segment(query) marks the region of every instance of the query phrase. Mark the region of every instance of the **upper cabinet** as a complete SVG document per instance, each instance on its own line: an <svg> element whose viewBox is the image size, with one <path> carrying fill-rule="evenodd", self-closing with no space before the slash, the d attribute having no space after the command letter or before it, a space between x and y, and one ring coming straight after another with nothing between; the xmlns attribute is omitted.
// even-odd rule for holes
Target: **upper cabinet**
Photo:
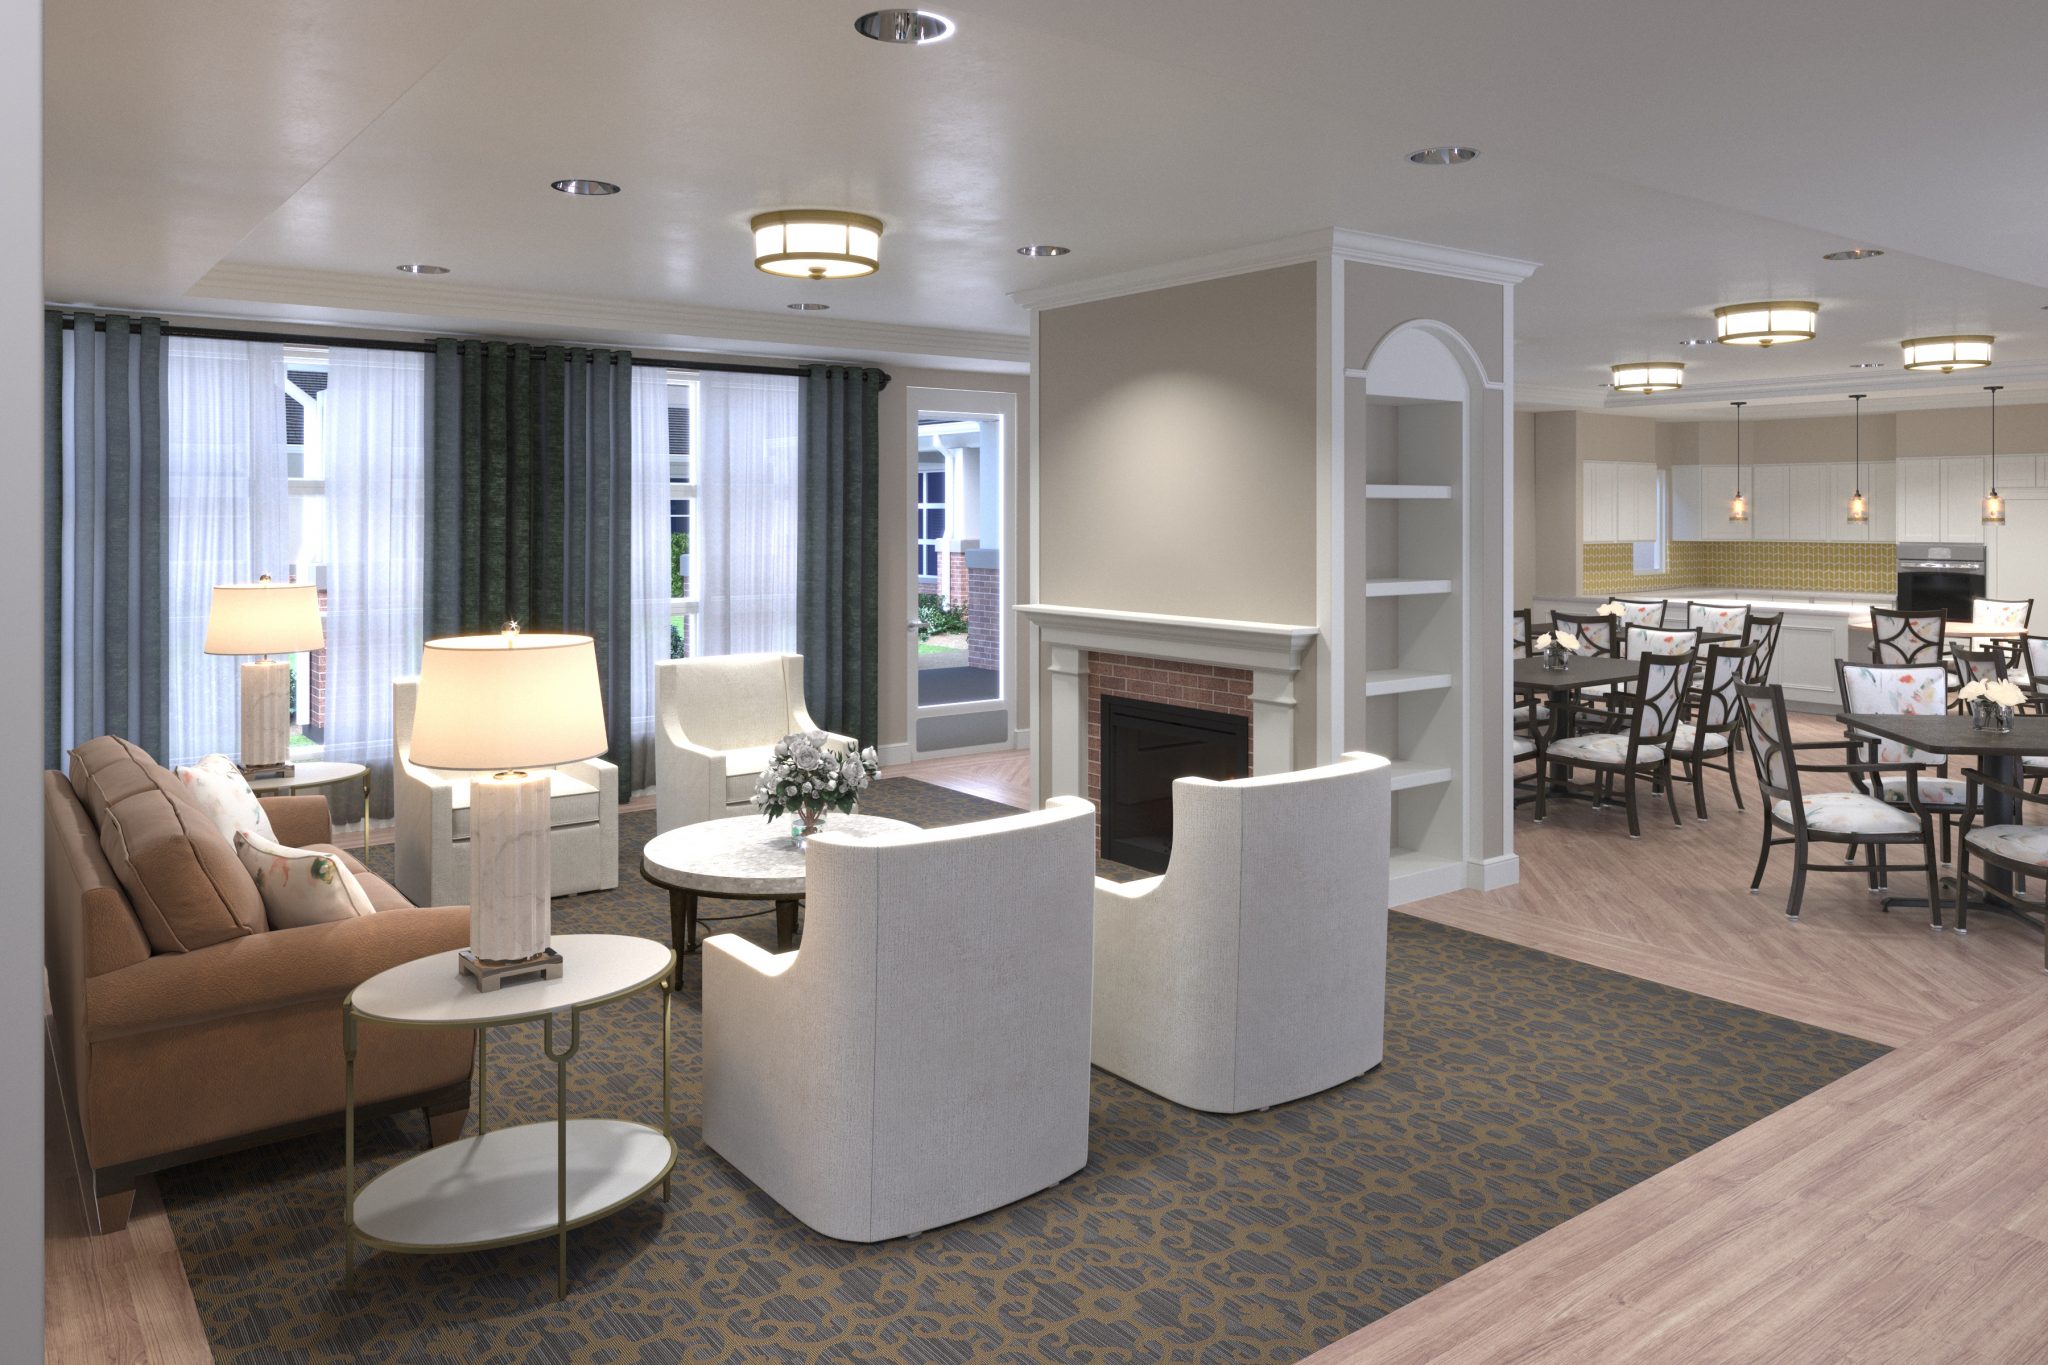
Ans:
<svg viewBox="0 0 2048 1365"><path fill-rule="evenodd" d="M1582 538L1585 543L1655 540L1658 536L1658 468L1650 462L1585 461L1581 466L1582 494Z"/></svg>
<svg viewBox="0 0 2048 1365"><path fill-rule="evenodd" d="M1785 540L1793 538L1790 532L1792 524L1790 467L1782 465L1745 467L1745 476L1749 483L1750 515L1753 523L1752 538L1759 540Z"/></svg>
<svg viewBox="0 0 2048 1365"><path fill-rule="evenodd" d="M1983 542L1985 535L1980 511L1987 473L1985 460L1975 455L1903 459L1896 462L1897 492L1896 496L1895 539L1910 542ZM2041 471L2036 456L2003 457L1997 465L2000 485L2007 488L2034 487Z"/></svg>
<svg viewBox="0 0 2048 1365"><path fill-rule="evenodd" d="M1671 490L1671 539L1679 541L1747 540L1813 542L1883 542L1893 538L1896 504L1891 462L1865 462L1859 476L1869 510L1869 523L1850 524L1846 509L1859 477L1853 462L1810 462L1786 465L1742 466L1742 490L1750 503L1750 521L1732 523L1726 514L1737 483L1733 464L1684 465L1666 472ZM1936 472L1935 492L1922 498L1939 522L1939 476Z"/></svg>
<svg viewBox="0 0 2048 1365"><path fill-rule="evenodd" d="M1697 541L1705 538L1703 530L1706 505L1702 468L1695 464L1677 466L1667 470L1667 480L1670 490L1670 539L1674 541Z"/></svg>

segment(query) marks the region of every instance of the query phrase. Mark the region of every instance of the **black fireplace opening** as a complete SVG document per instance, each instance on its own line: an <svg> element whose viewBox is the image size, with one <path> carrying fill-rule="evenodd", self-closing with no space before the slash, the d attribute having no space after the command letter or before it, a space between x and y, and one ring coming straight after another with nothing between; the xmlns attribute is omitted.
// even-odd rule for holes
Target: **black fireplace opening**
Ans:
<svg viewBox="0 0 2048 1365"><path fill-rule="evenodd" d="M1249 772L1249 720L1245 717L1118 696L1105 696L1101 708L1101 829L1103 858L1155 873L1167 870L1173 837L1171 788L1174 779L1191 776L1230 781Z"/></svg>

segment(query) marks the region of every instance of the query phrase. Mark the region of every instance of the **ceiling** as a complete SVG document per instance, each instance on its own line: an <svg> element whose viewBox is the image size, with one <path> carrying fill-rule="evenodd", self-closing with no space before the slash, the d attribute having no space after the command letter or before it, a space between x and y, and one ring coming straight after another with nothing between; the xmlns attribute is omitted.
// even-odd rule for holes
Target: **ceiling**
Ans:
<svg viewBox="0 0 2048 1365"><path fill-rule="evenodd" d="M1210 0L1011 0L943 5L958 35L922 50L873 44L852 32L860 1L353 0L347 5L70 0L46 9L46 277L53 302L428 330L486 330L788 355L865 355L1011 369L1028 357L1028 318L1011 294L1336 226L1542 262L1517 293L1517 395L1524 406L1606 405L1693 415L1737 396L1791 407L1860 387L1879 407L1976 400L1986 379L2048 392L2048 81L2048 7L2035 0L1980 0L1962 12L1899 0L1735 0L1663 9L1613 0L1296 0L1253 6ZM752 269L745 221L760 209L815 205L871 211L889 224L877 277L823 285L778 280ZM1711 332L1711 307L1764 296L1821 300L1821 340L1762 353L1676 344ZM1949 380L1898 372L1899 337L1955 331L1996 333L1998 365ZM1610 362L1675 356L1694 366L1679 400L1610 400L1600 386ZM1405 153L1449 141L1483 149L1469 166L1419 169ZM621 182L619 197L579 200L546 188L565 175ZM1029 261L1013 249L1034 239L1072 246L1070 257ZM1851 244L1883 247L1881 259L1831 264L1821 254ZM450 266L443 278L399 276L404 260Z"/></svg>

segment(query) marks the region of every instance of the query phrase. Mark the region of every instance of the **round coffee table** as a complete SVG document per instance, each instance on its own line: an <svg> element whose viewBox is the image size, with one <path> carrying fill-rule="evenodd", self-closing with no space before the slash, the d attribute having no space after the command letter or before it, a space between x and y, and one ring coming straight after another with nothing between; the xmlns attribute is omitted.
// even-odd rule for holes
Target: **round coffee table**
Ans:
<svg viewBox="0 0 2048 1365"><path fill-rule="evenodd" d="M772 901L773 905L754 912L707 917L709 923L773 912L777 915L777 950L785 952L795 946L798 906L805 894L806 855L789 833L789 823L750 815L686 825L656 836L644 846L642 873L647 881L670 891L672 943L679 955L697 952L698 900L703 896L725 899ZM860 838L917 829L906 822L876 816L832 814L823 831Z"/></svg>

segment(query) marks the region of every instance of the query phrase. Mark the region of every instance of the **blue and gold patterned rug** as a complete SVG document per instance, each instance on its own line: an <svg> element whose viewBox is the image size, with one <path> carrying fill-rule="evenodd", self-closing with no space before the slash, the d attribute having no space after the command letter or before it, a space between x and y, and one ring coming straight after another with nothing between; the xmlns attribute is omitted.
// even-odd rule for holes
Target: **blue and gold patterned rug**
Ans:
<svg viewBox="0 0 2048 1365"><path fill-rule="evenodd" d="M688 958L675 1015L676 1136L682 1151L669 1204L652 1196L570 1236L570 1299L555 1302L553 1240L448 1258L368 1253L352 1293L341 1291L342 1144L340 1131L166 1171L158 1181L206 1331L219 1358L235 1362L366 1361L408 1365L666 1365L670 1362L1292 1362L1883 1054L1879 1046L1396 913L1391 924L1386 1063L1369 1076L1275 1111L1225 1118L1186 1111L1097 1071L1090 1165L1060 1186L969 1222L871 1247L830 1241L798 1223L698 1142L698 961ZM591 1014L570 1073L576 1112L658 1121L658 996L648 995ZM622 816L619 890L556 902L557 929L668 935L666 896L636 873L652 813ZM492 1035L493 1119L499 1124L552 1117L552 1076L533 1024ZM879 782L863 809L931 826L1002 814L1009 808L905 778ZM410 1115L364 1125L358 1140L373 1170L423 1146L424 1127ZM772 944L772 915L723 926Z"/></svg>

